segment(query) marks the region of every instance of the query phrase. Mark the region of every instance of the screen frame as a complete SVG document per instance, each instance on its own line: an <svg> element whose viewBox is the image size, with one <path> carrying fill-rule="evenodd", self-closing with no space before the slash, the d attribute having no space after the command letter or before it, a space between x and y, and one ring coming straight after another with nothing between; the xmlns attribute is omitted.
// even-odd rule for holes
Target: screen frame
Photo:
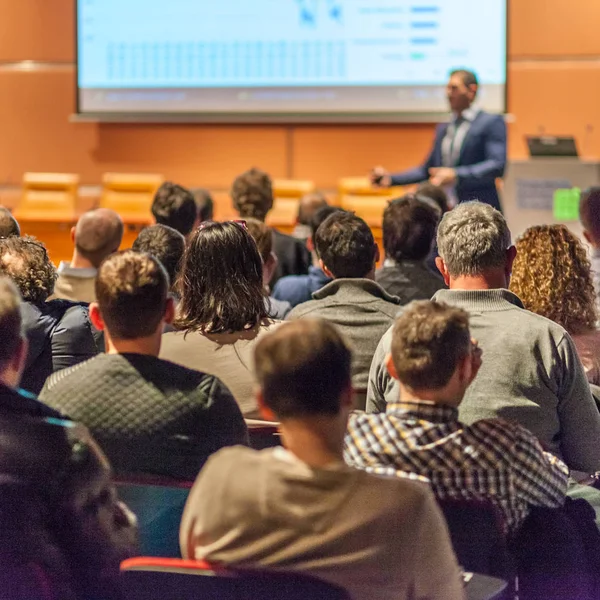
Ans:
<svg viewBox="0 0 600 600"><path fill-rule="evenodd" d="M448 120L450 112L363 112L335 112L312 113L285 112L277 113L257 112L235 112L231 113L217 112L115 112L104 112L82 111L80 104L79 69L79 0L74 0L75 56L75 112L70 118L71 122L163 124L249 124L361 124L442 123ZM508 113L510 21L510 0L505 0L505 12L504 109L499 114L504 115L507 121L512 121L512 115Z"/></svg>

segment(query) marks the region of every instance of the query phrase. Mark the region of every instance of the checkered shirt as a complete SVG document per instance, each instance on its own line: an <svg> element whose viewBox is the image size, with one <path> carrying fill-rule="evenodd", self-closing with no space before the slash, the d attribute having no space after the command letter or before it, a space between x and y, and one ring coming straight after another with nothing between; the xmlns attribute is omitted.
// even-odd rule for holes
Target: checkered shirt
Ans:
<svg viewBox="0 0 600 600"><path fill-rule="evenodd" d="M388 404L386 413L378 414L352 413L345 441L344 456L348 464L374 473L404 476L410 474L428 479L436 496L441 499L469 499L490 501L502 511L508 532L514 532L527 516L530 506L554 508L563 504L567 487L568 469L558 458L544 451L535 437L521 426L499 419L485 419L468 426L459 422L457 409L451 407L418 402Z"/></svg>

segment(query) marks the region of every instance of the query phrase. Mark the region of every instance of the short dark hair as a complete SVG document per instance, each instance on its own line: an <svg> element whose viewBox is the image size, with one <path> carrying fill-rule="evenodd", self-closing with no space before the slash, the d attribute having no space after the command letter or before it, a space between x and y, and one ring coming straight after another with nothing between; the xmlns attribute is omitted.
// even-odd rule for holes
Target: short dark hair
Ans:
<svg viewBox="0 0 600 600"><path fill-rule="evenodd" d="M312 219L317 211L328 205L327 199L323 193L319 191L314 191L306 194L300 199L298 214L298 221L301 225L310 226ZM306 204L310 204L307 208Z"/></svg>
<svg viewBox="0 0 600 600"><path fill-rule="evenodd" d="M197 219L198 211L194 197L189 190L175 183L169 181L162 184L155 194L151 210L157 224L166 225L175 229L184 235L188 235L192 230Z"/></svg>
<svg viewBox="0 0 600 600"><path fill-rule="evenodd" d="M12 214L9 209L3 206L0 206L0 237L10 237L14 236L19 237L21 234L20 227L17 221Z"/></svg>
<svg viewBox="0 0 600 600"><path fill-rule="evenodd" d="M455 69L450 72L450 77L458 75L462 78L463 84L467 87L474 85L479 87L478 77L474 71L462 68L458 68L460 69Z"/></svg>
<svg viewBox="0 0 600 600"><path fill-rule="evenodd" d="M253 328L268 316L267 305L264 299L262 261L256 244L250 234L241 224L234 222L207 222L196 229L189 240L185 251L181 270L179 290L181 297L175 324L178 329L206 333L236 332Z"/></svg>
<svg viewBox="0 0 600 600"><path fill-rule="evenodd" d="M44 245L33 237L29 236L19 237L0 238L0 274L10 277L19 290L23 300L36 304L43 303L52 295L57 277L56 269L50 260Z"/></svg>
<svg viewBox="0 0 600 600"><path fill-rule="evenodd" d="M351 366L352 354L348 343L334 325L325 320L308 318L285 323L272 332L264 336L257 344L255 350L255 370L257 380L261 388L265 403L279 419L298 418L314 415L337 415L340 410L340 397L342 392L351 385Z"/></svg>
<svg viewBox="0 0 600 600"><path fill-rule="evenodd" d="M415 390L436 389L444 387L449 381L458 366L458 362L468 354L470 346L469 315L465 310L433 301L412 301L395 321L392 333L391 356L400 382Z"/></svg>
<svg viewBox="0 0 600 600"><path fill-rule="evenodd" d="M231 191L231 195L234 207L242 218L247 218L252 217L261 220L265 220L267 214L272 207L274 199L273 194L272 181L268 174L256 168L252 168L238 176L233 183Z"/></svg>
<svg viewBox="0 0 600 600"><path fill-rule="evenodd" d="M447 193L442 186L437 186L427 181L422 183L418 186L416 194L420 197L425 197L434 201L440 208L442 215L446 213L449 209Z"/></svg>
<svg viewBox="0 0 600 600"><path fill-rule="evenodd" d="M254 240L256 244L263 263L266 263L270 256L273 248L273 231L264 222L253 218L248 218L246 221L246 226L248 231Z"/></svg>
<svg viewBox="0 0 600 600"><path fill-rule="evenodd" d="M175 286L185 248L185 237L178 231L165 225L159 224L147 227L142 230L132 245L132 249L139 252L145 252L155 257L163 266L168 274L171 288Z"/></svg>
<svg viewBox="0 0 600 600"><path fill-rule="evenodd" d="M580 220L585 230L586 230L593 234L596 238L600 237L600 187L591 187L581 193L579 210L580 214Z"/></svg>
<svg viewBox="0 0 600 600"><path fill-rule="evenodd" d="M105 208L100 208L84 213L79 219L75 228L75 246L79 254L88 260L96 267L110 254L118 250L123 238L124 227L121 217L113 210Z"/></svg>
<svg viewBox="0 0 600 600"><path fill-rule="evenodd" d="M338 212L346 212L343 208L332 206L326 205L316 211L311 219L310 223L311 235L314 241L315 236L316 232L322 223L331 215Z"/></svg>
<svg viewBox="0 0 600 600"><path fill-rule="evenodd" d="M95 291L100 313L110 335L116 339L134 339L147 337L155 333L165 313L168 291L168 276L160 261L148 254L127 250L110 255L100 266L95 283Z"/></svg>
<svg viewBox="0 0 600 600"><path fill-rule="evenodd" d="M383 213L383 243L386 257L396 261L409 260L423 260L428 256L432 249L440 214L433 208L413 195L409 195L390 202Z"/></svg>
<svg viewBox="0 0 600 600"><path fill-rule="evenodd" d="M335 278L363 278L373 269L377 253L377 249L372 232L364 220L351 213L338 211L328 217L319 227L315 234L314 240L317 254L327 268Z"/></svg>
<svg viewBox="0 0 600 600"><path fill-rule="evenodd" d="M0 345L0 369L4 369L15 355L24 337L21 310L21 298L18 290L14 283L7 277L0 277L0 338L2 342Z"/></svg>
<svg viewBox="0 0 600 600"><path fill-rule="evenodd" d="M213 220L214 208L214 201L209 191L204 188L196 188L191 190L194 196L197 208L199 221L202 222Z"/></svg>

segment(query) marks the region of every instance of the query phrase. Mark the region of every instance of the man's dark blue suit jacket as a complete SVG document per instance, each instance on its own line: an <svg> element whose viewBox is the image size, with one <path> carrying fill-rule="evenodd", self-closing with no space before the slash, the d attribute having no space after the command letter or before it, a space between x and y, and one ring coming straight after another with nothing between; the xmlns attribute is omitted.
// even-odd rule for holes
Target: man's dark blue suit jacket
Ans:
<svg viewBox="0 0 600 600"><path fill-rule="evenodd" d="M462 145L458 162L455 168L458 178L456 192L459 202L478 200L490 204L501 211L499 198L495 182L496 178L504 176L507 152L506 145L506 125L503 117L480 111L472 123ZM406 185L420 182L429 179L428 169L442 166L442 143L450 123L438 125L433 147L426 161L420 166L391 176L393 185Z"/></svg>

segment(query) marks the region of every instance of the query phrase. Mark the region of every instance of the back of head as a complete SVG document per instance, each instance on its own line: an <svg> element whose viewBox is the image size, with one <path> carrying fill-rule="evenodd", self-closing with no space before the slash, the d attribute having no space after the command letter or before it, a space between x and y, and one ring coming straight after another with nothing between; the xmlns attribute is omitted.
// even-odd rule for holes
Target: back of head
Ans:
<svg viewBox="0 0 600 600"><path fill-rule="evenodd" d="M172 289L175 285L185 248L185 238L181 233L170 227L163 225L154 225L143 229L138 236L132 245L132 249L138 252L145 252L155 257L163 266L167 272Z"/></svg>
<svg viewBox="0 0 600 600"><path fill-rule="evenodd" d="M424 260L430 253L438 224L440 212L425 202L411 195L393 201L386 207L383 217L383 241L386 257L399 262L403 260Z"/></svg>
<svg viewBox="0 0 600 600"><path fill-rule="evenodd" d="M114 339L129 340L147 337L155 333L164 317L169 289L168 276L164 268L157 259L148 254L128 250L111 255L101 264L96 278L95 287L97 301L100 313L110 336Z"/></svg>
<svg viewBox="0 0 600 600"><path fill-rule="evenodd" d="M327 205L317 210L312 217L309 224L310 226L312 239L314 240L316 232L322 223L331 215L338 212L347 212L342 209L338 207L332 206Z"/></svg>
<svg viewBox="0 0 600 600"><path fill-rule="evenodd" d="M328 217L319 227L315 234L314 243L318 256L335 278L364 278L374 269L377 253L377 248L371 230L365 221L351 213L338 211Z"/></svg>
<svg viewBox="0 0 600 600"><path fill-rule="evenodd" d="M273 246L273 237L272 230L262 221L252 218L248 218L246 221L246 226L248 231L256 243L259 253L264 264L269 260Z"/></svg>
<svg viewBox="0 0 600 600"><path fill-rule="evenodd" d="M233 183L231 191L231 195L234 207L242 218L255 218L259 220L265 220L267 214L273 205L273 196L272 181L268 174L256 168L252 168L238 176Z"/></svg>
<svg viewBox="0 0 600 600"><path fill-rule="evenodd" d="M36 304L43 303L53 293L57 275L56 269L50 260L44 245L30 236L18 237L14 237L0 239L0 275L6 275L15 283L24 301Z"/></svg>
<svg viewBox="0 0 600 600"><path fill-rule="evenodd" d="M0 205L0 238L16 236L19 237L21 234L19 225L17 221L8 209Z"/></svg>
<svg viewBox="0 0 600 600"><path fill-rule="evenodd" d="M20 294L14 283L7 277L4 276L0 278L0 339L2 342L0 345L0 373L4 371L9 362L13 359L20 347L23 337L21 307L21 299Z"/></svg>
<svg viewBox="0 0 600 600"><path fill-rule="evenodd" d="M593 330L597 321L596 298L587 252L580 240L563 225L531 226L516 243L517 255L513 265L510 288L522 301L525 308L552 320L564 327L571 334L578 334Z"/></svg>
<svg viewBox="0 0 600 600"><path fill-rule="evenodd" d="M427 181L420 184L417 189L416 196L428 198L434 201L439 208L442 215L449 211L447 191L441 186L437 186Z"/></svg>
<svg viewBox="0 0 600 600"><path fill-rule="evenodd" d="M298 222L303 225L310 226L313 218L316 212L324 207L328 206L327 200L323 193L316 191L304 195L300 201L298 215Z"/></svg>
<svg viewBox="0 0 600 600"><path fill-rule="evenodd" d="M588 235L588 241L596 247L600 247L600 187L593 187L582 192L580 202L580 220L584 228Z"/></svg>
<svg viewBox="0 0 600 600"><path fill-rule="evenodd" d="M153 215L157 224L166 225L175 229L185 236L189 234L193 229L198 217L198 211L194 197L190 191L180 185L170 182L165 182L160 186L155 195L151 209Z"/></svg>
<svg viewBox="0 0 600 600"><path fill-rule="evenodd" d="M197 188L192 190L196 204L199 223L213 220L214 206L214 201L209 191L204 188Z"/></svg>
<svg viewBox="0 0 600 600"><path fill-rule="evenodd" d="M487 204L478 202L466 202L459 205L454 209L443 216L439 226L437 235L438 251L445 263L451 277L470 276L479 275L489 270L502 267L506 264L507 256L507 251L511 243L511 235L505 220L501 213Z"/></svg>
<svg viewBox="0 0 600 600"><path fill-rule="evenodd" d="M256 243L243 225L236 222L207 222L196 229L188 240L181 271L179 291L181 295L181 301L178 306L178 314L175 324L178 329L211 333L237 332L253 328L267 317L267 308L264 300L262 262Z"/></svg>
<svg viewBox="0 0 600 600"><path fill-rule="evenodd" d="M75 246L78 254L89 261L96 267L109 255L119 249L123 235L123 223L119 215L113 210L101 208L85 213L79 220L75 229Z"/></svg>
<svg viewBox="0 0 600 600"><path fill-rule="evenodd" d="M414 301L409 304L396 321L393 328L391 350L392 360L400 382L413 390L435 390L443 387L449 382L459 363L468 353L470 348L469 317L464 310L433 301Z"/></svg>
<svg viewBox="0 0 600 600"><path fill-rule="evenodd" d="M351 385L351 351L347 342L336 328L328 321L317 319L301 319L284 324L260 340L255 348L255 373L266 404L280 420L323 415L334 416L340 412L340 397Z"/></svg>

